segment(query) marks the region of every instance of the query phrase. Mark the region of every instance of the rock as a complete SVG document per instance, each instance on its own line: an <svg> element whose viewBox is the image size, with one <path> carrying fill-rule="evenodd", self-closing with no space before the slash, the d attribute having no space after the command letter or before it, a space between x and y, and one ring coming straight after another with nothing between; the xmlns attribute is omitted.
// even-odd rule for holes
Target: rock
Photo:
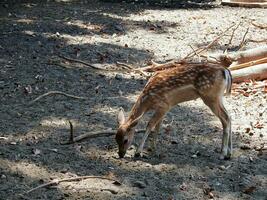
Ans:
<svg viewBox="0 0 267 200"><path fill-rule="evenodd" d="M118 74L116 74L115 77L116 80L122 80L123 79L122 75Z"/></svg>
<svg viewBox="0 0 267 200"><path fill-rule="evenodd" d="M142 188L140 189L146 188L146 184L144 182L140 181L137 181L133 183L133 186L135 187Z"/></svg>
<svg viewBox="0 0 267 200"><path fill-rule="evenodd" d="M2 174L1 177L1 179L6 179L6 175Z"/></svg>
<svg viewBox="0 0 267 200"><path fill-rule="evenodd" d="M242 144L240 147L240 149L244 150L248 150L252 148L251 147L249 144Z"/></svg>
<svg viewBox="0 0 267 200"><path fill-rule="evenodd" d="M222 165L218 167L220 170L225 170L227 168L223 165Z"/></svg>

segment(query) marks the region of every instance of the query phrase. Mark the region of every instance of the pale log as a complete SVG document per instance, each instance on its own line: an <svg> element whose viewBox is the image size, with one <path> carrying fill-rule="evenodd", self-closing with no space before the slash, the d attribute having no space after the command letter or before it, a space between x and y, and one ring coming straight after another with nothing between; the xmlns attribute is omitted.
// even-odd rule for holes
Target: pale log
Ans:
<svg viewBox="0 0 267 200"><path fill-rule="evenodd" d="M267 79L267 63L262 64L256 65L250 67L237 70L232 71L231 73L233 78L233 82L237 83L242 82L246 80L252 79L253 80L262 80Z"/></svg>
<svg viewBox="0 0 267 200"><path fill-rule="evenodd" d="M258 60L267 57L267 45L264 46L262 46L255 48L243 51L235 52L237 53L228 54L227 56L231 61L235 61L238 62L234 64L240 64L248 62L255 60Z"/></svg>

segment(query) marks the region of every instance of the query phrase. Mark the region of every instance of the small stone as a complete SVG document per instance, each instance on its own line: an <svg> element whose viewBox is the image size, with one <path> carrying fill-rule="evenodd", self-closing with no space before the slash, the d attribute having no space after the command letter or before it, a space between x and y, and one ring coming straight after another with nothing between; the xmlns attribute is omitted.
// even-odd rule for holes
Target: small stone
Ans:
<svg viewBox="0 0 267 200"><path fill-rule="evenodd" d="M247 144L242 144L240 147L240 149L244 150L248 150L251 149L251 146Z"/></svg>
<svg viewBox="0 0 267 200"><path fill-rule="evenodd" d="M245 129L245 133L249 133L251 129L250 127L246 127Z"/></svg>
<svg viewBox="0 0 267 200"><path fill-rule="evenodd" d="M227 168L223 165L222 165L218 167L220 170L225 170Z"/></svg>
<svg viewBox="0 0 267 200"><path fill-rule="evenodd" d="M116 80L122 80L123 79L122 75L118 74L116 74L115 77Z"/></svg>
<svg viewBox="0 0 267 200"><path fill-rule="evenodd" d="M179 186L180 190L185 191L186 190L188 186L184 183L183 183Z"/></svg>
<svg viewBox="0 0 267 200"><path fill-rule="evenodd" d="M31 86L29 85L24 88L24 92L27 94L32 94L32 90L33 91Z"/></svg>
<svg viewBox="0 0 267 200"><path fill-rule="evenodd" d="M178 141L177 140L173 140L172 139L171 144L178 144Z"/></svg>
<svg viewBox="0 0 267 200"><path fill-rule="evenodd" d="M6 175L2 174L1 177L1 179L6 179Z"/></svg>
<svg viewBox="0 0 267 200"><path fill-rule="evenodd" d="M142 188L140 189L146 188L146 184L144 182L140 181L137 181L133 183L133 186L135 187Z"/></svg>

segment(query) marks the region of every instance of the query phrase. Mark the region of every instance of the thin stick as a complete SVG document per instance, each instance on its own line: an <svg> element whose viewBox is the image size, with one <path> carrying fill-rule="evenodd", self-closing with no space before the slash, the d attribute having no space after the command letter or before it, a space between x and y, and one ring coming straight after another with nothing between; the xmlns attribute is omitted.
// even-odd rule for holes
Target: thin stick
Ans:
<svg viewBox="0 0 267 200"><path fill-rule="evenodd" d="M59 91L50 91L46 93L39 96L30 102L30 104L34 103L44 97L51 95L57 95L55 94L61 95L72 98L76 99L80 99L85 100L88 98L82 97L81 97L69 94Z"/></svg>
<svg viewBox="0 0 267 200"><path fill-rule="evenodd" d="M133 67L132 66L125 63L120 62L116 62L117 66L118 65L124 66L131 70L135 68Z"/></svg>
<svg viewBox="0 0 267 200"><path fill-rule="evenodd" d="M195 55L195 51L196 52L199 54L206 50L210 48L222 37L226 34L226 32L236 25L237 24L234 24L232 25L225 30L211 42L205 47L201 47L192 52L191 52L182 59L183 62L184 60L189 58Z"/></svg>
<svg viewBox="0 0 267 200"><path fill-rule="evenodd" d="M267 83L259 85L258 85L253 88L255 89L263 88L267 87ZM265 110L265 109L264 108L264 110Z"/></svg>
<svg viewBox="0 0 267 200"><path fill-rule="evenodd" d="M141 74L146 77L148 77L150 76L146 74L142 69L143 68L139 69L141 68L135 68L132 66L125 63L117 62L116 61L117 64L123 66L127 67L127 69L128 71L137 72Z"/></svg>
<svg viewBox="0 0 267 200"><path fill-rule="evenodd" d="M34 188L23 193L24 194L28 194L38 189L54 185L58 185L59 183L66 182L78 181L86 179L101 179L113 181L117 183L122 184L118 181L110 178L98 176L78 176L80 177L76 177L61 179L56 179L51 181L47 183L45 183Z"/></svg>
<svg viewBox="0 0 267 200"><path fill-rule="evenodd" d="M224 52L224 53L227 52L227 51L229 47L232 43L232 42L234 35L235 31L237 30L241 23L240 21L239 23L233 30L231 36L227 45L227 47Z"/></svg>
<svg viewBox="0 0 267 200"><path fill-rule="evenodd" d="M255 65L266 63L267 63L267 57L260 59L244 63L237 65L231 66L227 69L233 70L231 71L236 70L248 67Z"/></svg>
<svg viewBox="0 0 267 200"><path fill-rule="evenodd" d="M71 140L64 142L59 143L62 145L64 145L71 144L82 141L82 140L87 139L95 138L100 137L104 137L115 136L115 135L117 132L117 130L112 130L113 129L109 130L105 130L93 132L83 134L73 138L73 140L69 141ZM145 129L139 129L134 132L138 133L145 132Z"/></svg>
<svg viewBox="0 0 267 200"><path fill-rule="evenodd" d="M69 142L72 142L72 144L74 140L73 127L73 123L72 125L71 121L69 121L70 129L70 135Z"/></svg>
<svg viewBox="0 0 267 200"><path fill-rule="evenodd" d="M256 27L262 29L267 29L267 25L265 25L257 24L252 21L251 24Z"/></svg>
<svg viewBox="0 0 267 200"><path fill-rule="evenodd" d="M243 37L238 49L239 50L242 48L246 41L245 40L247 33L248 35L249 29L248 27Z"/></svg>
<svg viewBox="0 0 267 200"><path fill-rule="evenodd" d="M58 55L58 57L62 58L71 62L81 63L82 64L90 67L94 69L99 70L111 71L113 70L109 70L104 68L100 68L88 63L81 60L71 58L63 56L64 55Z"/></svg>
<svg viewBox="0 0 267 200"><path fill-rule="evenodd" d="M247 42L262 43L267 42L267 39L257 40L251 39L247 39Z"/></svg>
<svg viewBox="0 0 267 200"><path fill-rule="evenodd" d="M189 45L192 50L194 53L193 57L194 55L198 56L198 57L200 61L200 56L192 46L193 45Z"/></svg>

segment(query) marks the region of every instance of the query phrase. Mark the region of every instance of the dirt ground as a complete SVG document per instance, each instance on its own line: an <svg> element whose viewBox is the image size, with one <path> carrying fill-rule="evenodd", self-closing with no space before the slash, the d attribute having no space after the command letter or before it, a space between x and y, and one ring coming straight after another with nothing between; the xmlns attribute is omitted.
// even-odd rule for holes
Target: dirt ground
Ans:
<svg viewBox="0 0 267 200"><path fill-rule="evenodd" d="M161 150L161 156L157 157L148 152L146 157L138 159L133 158L134 150L140 139L140 133L136 136L133 147L129 151L124 159L118 159L115 137L104 137L87 140L73 145L60 145L61 141L67 140L69 135L69 120L73 123L75 135L117 127L116 117L120 106L128 112L146 82L144 78L135 74L126 74L94 70L81 64L69 63L63 60L60 65L58 54L77 59L102 67L115 68L117 62L129 63L135 66L145 66L151 59L161 62L169 59L182 57L191 51L190 45L194 48L208 44L221 32L234 23L242 22L233 39L230 50L236 50L249 26L249 31L246 37L255 40L266 39L267 32L250 24L251 19L256 23L267 23L267 9L222 7L215 1L140 1L112 2L93 0L89 1L21 1L1 1L0 6L0 127L0 200L15 199L147 199L179 200L190 199L215 199L226 200L249 199L262 200L267 198L267 153L258 149L267 142L267 132L266 95L261 88L255 89L251 83L244 83L239 86L246 94L236 93L225 98L226 107L232 118L234 150L233 158L229 160L220 160L219 155L222 133L221 123L200 100L180 104L169 112L165 117L158 146ZM41 184L57 179L81 176L86 175L105 176L120 180L121 186L108 180L94 179L61 183L56 186L42 188L27 194L23 193ZM77 96L86 97L86 101L58 95L47 96L33 103L31 101L40 95L53 90L60 91ZM212 53L225 51L230 35L220 40L210 51ZM138 128L144 128L148 117L142 120ZM247 43L244 48L250 48L261 44Z"/></svg>

